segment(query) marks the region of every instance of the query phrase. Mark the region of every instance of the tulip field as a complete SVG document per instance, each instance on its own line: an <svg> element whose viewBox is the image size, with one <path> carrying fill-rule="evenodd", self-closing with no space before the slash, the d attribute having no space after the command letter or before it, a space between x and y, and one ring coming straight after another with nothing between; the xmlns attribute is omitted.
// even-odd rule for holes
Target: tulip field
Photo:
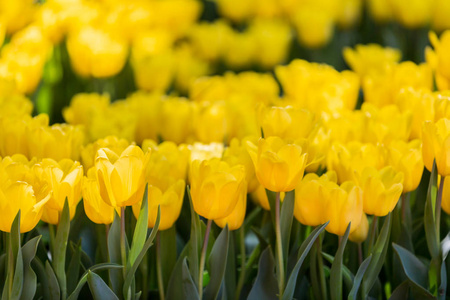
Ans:
<svg viewBox="0 0 450 300"><path fill-rule="evenodd" d="M0 0L0 300L152 299L167 300L316 300L450 299L450 189L450 157L450 0Z"/></svg>

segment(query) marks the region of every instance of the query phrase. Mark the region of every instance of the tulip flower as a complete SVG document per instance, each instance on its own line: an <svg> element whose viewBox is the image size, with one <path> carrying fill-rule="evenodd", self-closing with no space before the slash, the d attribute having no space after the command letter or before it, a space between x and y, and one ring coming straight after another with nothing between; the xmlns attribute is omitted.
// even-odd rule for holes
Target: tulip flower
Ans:
<svg viewBox="0 0 450 300"><path fill-rule="evenodd" d="M247 148L254 165L257 178L262 185L267 189L276 192L287 192L293 190L300 181L302 179L307 160L307 154L302 152L302 148L296 144L288 144L278 137L270 137L266 139L260 138L257 146L250 142L247 142L248 148Z"/></svg>
<svg viewBox="0 0 450 300"><path fill-rule="evenodd" d="M130 145L119 155L107 148L102 148L97 151L95 162L96 178L99 186L99 190L102 198L108 205L115 207L123 207L132 205L142 200L145 186L145 166L151 153L144 154L138 146Z"/></svg>
<svg viewBox="0 0 450 300"><path fill-rule="evenodd" d="M270 206L267 195L266 190L262 185L259 185L254 192L251 193L250 196L253 201L254 202L265 210L270 211Z"/></svg>
<svg viewBox="0 0 450 300"><path fill-rule="evenodd" d="M361 221L359 225L349 236L349 240L356 243L361 243L363 242L367 239L369 227L369 223L366 214L363 213Z"/></svg>
<svg viewBox="0 0 450 300"><path fill-rule="evenodd" d="M423 158L426 168L431 172L434 159L436 162L438 173L442 176L446 176L450 175L450 123L449 119L444 118L434 123L428 121L424 123L422 135L423 141L423 149L422 147Z"/></svg>
<svg viewBox="0 0 450 300"><path fill-rule="evenodd" d="M214 221L219 227L223 228L228 225L229 230L235 230L239 229L242 225L246 214L247 198L246 186L242 186L241 189L238 202L232 212L227 216L223 218L219 219L215 219Z"/></svg>
<svg viewBox="0 0 450 300"><path fill-rule="evenodd" d="M241 165L237 165L232 167L227 163L216 158L202 161L196 160L191 164L190 173L191 193L194 209L199 215L211 220L220 219L226 217L232 213L238 201L243 188L242 185L248 185L245 181L245 168Z"/></svg>
<svg viewBox="0 0 450 300"><path fill-rule="evenodd" d="M87 177L84 178L82 190L84 210L88 218L93 222L97 224L111 224L114 219L114 208L106 203L101 197L98 185L96 181L95 174L95 168L90 168L87 173Z"/></svg>
<svg viewBox="0 0 450 300"><path fill-rule="evenodd" d="M366 214L378 216L385 216L394 209L403 191L403 173L395 171L393 167L388 166L378 171L372 167L365 168L363 171L359 180L360 185L363 190L363 198L364 202L363 209Z"/></svg>
<svg viewBox="0 0 450 300"><path fill-rule="evenodd" d="M93 167L95 162L95 158L97 151L101 148L107 148L113 151L117 154L121 153L131 144L125 139L121 139L116 136L109 136L98 140L83 147L81 151L81 161L86 172Z"/></svg>

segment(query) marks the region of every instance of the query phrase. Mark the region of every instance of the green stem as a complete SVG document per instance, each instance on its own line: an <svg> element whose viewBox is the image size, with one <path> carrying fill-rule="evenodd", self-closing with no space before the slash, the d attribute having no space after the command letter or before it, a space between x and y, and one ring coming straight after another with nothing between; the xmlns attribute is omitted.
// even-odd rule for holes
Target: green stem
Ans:
<svg viewBox="0 0 450 300"><path fill-rule="evenodd" d="M284 290L284 279L285 281L284 275L285 277L284 270L284 265L282 245L281 235L280 218L280 192L276 193L275 213L275 217L276 243L277 248L278 272L279 297L281 300Z"/></svg>
<svg viewBox="0 0 450 300"><path fill-rule="evenodd" d="M160 232L158 232L156 238L156 262L157 274L158 288L159 292L160 300L164 300L165 299L164 290L164 285L162 276L161 259L161 255L160 250L161 252Z"/></svg>
<svg viewBox="0 0 450 300"><path fill-rule="evenodd" d="M322 237L320 237L316 239L317 247L317 260L319 276L320 284L320 289L322 296L321 300L322 299L327 299L327 293L325 277L323 261L322 250Z"/></svg>
<svg viewBox="0 0 450 300"><path fill-rule="evenodd" d="M442 196L443 192L444 182L446 177L445 176L441 176L441 178L438 191L436 202L436 209L435 213L436 219L436 231L438 239L439 241L440 239L440 226L441 208Z"/></svg>
<svg viewBox="0 0 450 300"><path fill-rule="evenodd" d="M8 268L6 269L7 273L8 283L7 281L8 295L10 295L12 291L12 290L14 274L14 254L12 248L11 237L11 233L8 233L7 243L8 263Z"/></svg>
<svg viewBox="0 0 450 300"><path fill-rule="evenodd" d="M211 229L212 224L212 220L208 219L207 224L203 245L201 252L200 262L199 275L198 285L199 299L202 300L203 294L203 273L205 265L206 255L209 237Z"/></svg>
<svg viewBox="0 0 450 300"><path fill-rule="evenodd" d="M373 246L375 242L376 229L377 225L377 216L375 215L374 214L373 219L371 224L370 235L368 250L368 254L370 254L372 250Z"/></svg>
<svg viewBox="0 0 450 300"><path fill-rule="evenodd" d="M239 230L240 245L241 259L241 271L239 277L238 283L235 294L235 299L238 300L245 280L246 266L246 261L245 240L245 230L243 225Z"/></svg>

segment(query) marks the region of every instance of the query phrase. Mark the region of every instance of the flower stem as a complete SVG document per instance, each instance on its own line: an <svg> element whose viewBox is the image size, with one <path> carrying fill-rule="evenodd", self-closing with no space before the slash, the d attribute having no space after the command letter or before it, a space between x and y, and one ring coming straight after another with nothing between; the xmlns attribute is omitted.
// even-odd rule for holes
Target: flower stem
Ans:
<svg viewBox="0 0 450 300"><path fill-rule="evenodd" d="M377 216L375 215L374 214L373 219L371 224L370 235L368 250L368 255L371 253L373 246L375 242L375 238L377 225Z"/></svg>
<svg viewBox="0 0 450 300"><path fill-rule="evenodd" d="M207 224L205 235L201 252L200 262L199 275L198 285L199 299L202 300L203 294L203 273L205 265L206 255L209 237L211 229L212 224L212 220L208 219Z"/></svg>
<svg viewBox="0 0 450 300"><path fill-rule="evenodd" d="M160 232L158 232L156 238L156 262L157 274L158 288L159 292L160 300L164 300L165 298L164 289L164 285L162 276L161 259L161 247L160 236Z"/></svg>
<svg viewBox="0 0 450 300"><path fill-rule="evenodd" d="M244 226L240 226L242 227L239 230L240 247L241 257L241 269L235 294L235 300L239 299L242 288L245 280L246 266L246 262L245 241L245 237Z"/></svg>
<svg viewBox="0 0 450 300"><path fill-rule="evenodd" d="M285 277L284 270L283 253L281 236L280 217L280 192L276 192L275 213L275 222L276 238L277 254L277 258L279 267L278 272L279 298L281 299L283 294L284 288L284 275Z"/></svg>

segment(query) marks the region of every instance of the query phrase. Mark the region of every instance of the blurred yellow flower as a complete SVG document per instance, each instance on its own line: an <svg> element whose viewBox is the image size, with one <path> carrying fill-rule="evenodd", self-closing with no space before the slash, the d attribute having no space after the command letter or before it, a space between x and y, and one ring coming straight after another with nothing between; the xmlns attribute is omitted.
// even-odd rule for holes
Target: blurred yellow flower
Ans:
<svg viewBox="0 0 450 300"><path fill-rule="evenodd" d="M119 138L115 136L108 136L103 139L100 139L83 147L81 151L81 161L84 168L86 172L94 166L96 154L100 148L108 148L117 154L121 153L131 144L127 140Z"/></svg>
<svg viewBox="0 0 450 300"><path fill-rule="evenodd" d="M178 144L188 141L186 140L193 135L193 123L192 119L196 109L196 104L184 98L169 97L161 101L161 121L159 125L162 139L166 141L171 141Z"/></svg>
<svg viewBox="0 0 450 300"><path fill-rule="evenodd" d="M424 122L422 135L423 143L422 151L424 163L427 169L431 172L434 159L436 162L438 173L442 176L446 176L450 175L450 119L443 118L435 123L428 121Z"/></svg>
<svg viewBox="0 0 450 300"><path fill-rule="evenodd" d="M430 42L434 49L434 50L429 47L425 48L425 57L427 62L433 70L435 74L435 79L437 87L441 91L450 89L450 61L447 54L450 48L450 31L448 30L443 32L439 40L438 36L434 32L430 32L429 35Z"/></svg>

